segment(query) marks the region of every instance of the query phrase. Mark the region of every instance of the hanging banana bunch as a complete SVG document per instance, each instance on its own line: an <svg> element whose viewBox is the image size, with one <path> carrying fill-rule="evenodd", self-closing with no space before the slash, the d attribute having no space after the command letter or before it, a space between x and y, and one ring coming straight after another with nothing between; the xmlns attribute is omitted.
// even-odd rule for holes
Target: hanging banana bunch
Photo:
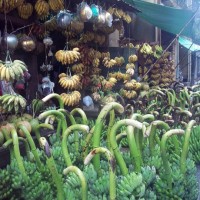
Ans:
<svg viewBox="0 0 200 200"><path fill-rule="evenodd" d="M50 0L48 1L49 5L49 6L52 11L57 12L61 10L64 10L64 0Z"/></svg>
<svg viewBox="0 0 200 200"><path fill-rule="evenodd" d="M61 86L65 89L71 89L69 90L73 89L77 89L80 85L80 79L78 75L75 75L71 76L64 73L61 73L59 76L59 82Z"/></svg>
<svg viewBox="0 0 200 200"><path fill-rule="evenodd" d="M82 63L77 63L79 64L74 64L72 67L72 72L77 73L75 74L80 74L84 73L85 67Z"/></svg>
<svg viewBox="0 0 200 200"><path fill-rule="evenodd" d="M66 106L74 106L78 104L81 99L81 95L79 91L74 91L70 93L63 93L60 95L63 101Z"/></svg>
<svg viewBox="0 0 200 200"><path fill-rule="evenodd" d="M11 62L3 64L3 63L1 60L0 67L0 80L3 80L8 82L12 82L12 81L20 79L22 76L23 78L24 72L28 71L27 67L25 63L19 60L13 60L15 61Z"/></svg>
<svg viewBox="0 0 200 200"><path fill-rule="evenodd" d="M18 15L23 19L27 19L32 15L33 11L33 7L31 3L23 3L23 4L17 7Z"/></svg>
<svg viewBox="0 0 200 200"><path fill-rule="evenodd" d="M55 56L57 60L58 61L62 63L63 65L70 64L75 63L73 62L79 61L77 60L81 57L80 56L79 48L74 48L71 50L60 50L56 52Z"/></svg>
<svg viewBox="0 0 200 200"><path fill-rule="evenodd" d="M48 16L49 12L49 4L44 0L37 0L35 5L35 9L37 14L39 18L43 18L47 16Z"/></svg>
<svg viewBox="0 0 200 200"><path fill-rule="evenodd" d="M53 31L57 28L57 24L56 17L52 17L52 18L44 22L45 29L48 31Z"/></svg>
<svg viewBox="0 0 200 200"><path fill-rule="evenodd" d="M24 0L0 0L0 11L3 11L1 12L5 11L7 13L14 9L23 4Z"/></svg>

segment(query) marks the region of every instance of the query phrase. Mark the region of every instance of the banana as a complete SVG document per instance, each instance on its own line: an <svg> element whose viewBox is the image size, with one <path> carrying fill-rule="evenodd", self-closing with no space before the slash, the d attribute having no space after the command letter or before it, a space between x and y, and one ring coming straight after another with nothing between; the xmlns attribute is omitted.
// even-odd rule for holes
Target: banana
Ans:
<svg viewBox="0 0 200 200"><path fill-rule="evenodd" d="M10 72L8 67L6 67L5 76L6 81L9 82L11 79Z"/></svg>
<svg viewBox="0 0 200 200"><path fill-rule="evenodd" d="M1 80L5 80L6 72L6 67L4 66L1 71L1 72L0 76Z"/></svg>
<svg viewBox="0 0 200 200"><path fill-rule="evenodd" d="M2 103L3 104L5 104L11 97L11 95L6 96L3 100Z"/></svg>
<svg viewBox="0 0 200 200"><path fill-rule="evenodd" d="M21 96L19 96L19 104L23 110L24 109L26 108L26 100Z"/></svg>
<svg viewBox="0 0 200 200"><path fill-rule="evenodd" d="M15 96L13 95L11 96L10 94L10 97L7 103L10 104L12 104L14 102L15 98Z"/></svg>
<svg viewBox="0 0 200 200"><path fill-rule="evenodd" d="M9 69L9 73L12 80L13 80L17 79L15 78L15 74L11 67L7 68Z"/></svg>
<svg viewBox="0 0 200 200"><path fill-rule="evenodd" d="M19 109L19 98L20 97L16 96L14 102L14 107L15 113L17 113Z"/></svg>

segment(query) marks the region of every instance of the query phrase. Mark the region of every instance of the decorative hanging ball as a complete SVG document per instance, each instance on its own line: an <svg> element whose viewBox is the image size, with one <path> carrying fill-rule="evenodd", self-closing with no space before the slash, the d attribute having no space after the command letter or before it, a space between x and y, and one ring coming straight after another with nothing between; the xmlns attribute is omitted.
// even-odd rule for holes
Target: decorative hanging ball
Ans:
<svg viewBox="0 0 200 200"><path fill-rule="evenodd" d="M30 52L34 50L36 48L36 44L34 40L30 36L24 35L23 37L22 35L20 42L22 47L24 51Z"/></svg>
<svg viewBox="0 0 200 200"><path fill-rule="evenodd" d="M90 18L94 21L98 18L100 11L99 6L94 4L93 3L90 7L92 11L92 18Z"/></svg>
<svg viewBox="0 0 200 200"><path fill-rule="evenodd" d="M59 27L64 29L67 28L67 27L70 23L72 19L72 15L69 11L63 10L61 10L57 15L56 21L57 19L57 24Z"/></svg>
<svg viewBox="0 0 200 200"><path fill-rule="evenodd" d="M17 37L15 36L17 35L11 34L5 33L7 34L2 35L4 36L0 38L0 42L1 46L4 50L8 48L8 50L15 50L19 42Z"/></svg>
<svg viewBox="0 0 200 200"><path fill-rule="evenodd" d="M113 16L108 12L106 10L105 15L105 22L109 28L110 26L111 28L113 20Z"/></svg>
<svg viewBox="0 0 200 200"><path fill-rule="evenodd" d="M44 45L45 43L45 46L50 46L54 43L53 42L52 38L47 36L47 38L46 36L43 40Z"/></svg>
<svg viewBox="0 0 200 200"><path fill-rule="evenodd" d="M81 21L86 22L91 19L92 15L93 14L91 9L89 5L85 2L83 2L79 4L77 8L77 14L79 17Z"/></svg>

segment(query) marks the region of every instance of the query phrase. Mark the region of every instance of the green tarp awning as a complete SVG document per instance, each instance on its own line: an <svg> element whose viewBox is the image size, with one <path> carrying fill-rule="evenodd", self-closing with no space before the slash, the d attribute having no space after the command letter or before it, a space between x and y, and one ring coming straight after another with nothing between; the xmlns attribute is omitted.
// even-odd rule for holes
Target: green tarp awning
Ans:
<svg viewBox="0 0 200 200"><path fill-rule="evenodd" d="M179 37L179 39L178 40L181 45L188 49L192 51L200 51L200 45L198 45L192 42L192 41L185 37Z"/></svg>
<svg viewBox="0 0 200 200"><path fill-rule="evenodd" d="M163 30L174 34L178 34L185 25L191 19L194 14L192 11L183 9L178 9L147 2L139 0L122 0L126 3L127 3L140 11L141 12L135 13L139 16L148 22L157 27ZM192 21L184 30L181 34L191 38L192 36Z"/></svg>

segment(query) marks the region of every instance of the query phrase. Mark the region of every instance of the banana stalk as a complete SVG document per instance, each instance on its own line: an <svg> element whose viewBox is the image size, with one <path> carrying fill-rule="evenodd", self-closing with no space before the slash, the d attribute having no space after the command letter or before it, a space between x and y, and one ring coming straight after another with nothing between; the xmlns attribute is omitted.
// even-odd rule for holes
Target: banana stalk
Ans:
<svg viewBox="0 0 200 200"><path fill-rule="evenodd" d="M43 150L44 150L46 157L47 161L45 162L47 162L47 166L49 169L51 173L53 179L55 183L57 190L57 200L65 200L65 197L63 188L63 184L61 176L59 175L56 167L55 162L50 151L50 148L48 143L46 139L47 138L41 137L40 140L40 145Z"/></svg>
<svg viewBox="0 0 200 200"><path fill-rule="evenodd" d="M127 136L127 133L126 132L122 132L117 135L116 136L116 140L117 144L119 144L121 140Z"/></svg>
<svg viewBox="0 0 200 200"><path fill-rule="evenodd" d="M53 98L57 99L59 104L59 108L64 109L64 104L59 94L53 93L52 93L48 95L41 100L45 103L51 99Z"/></svg>
<svg viewBox="0 0 200 200"><path fill-rule="evenodd" d="M86 200L88 199L87 196L88 191L87 186L87 182L85 177L83 173L78 167L74 166L71 166L67 167L67 168L63 170L63 174L66 175L70 173L71 172L75 173L79 178L81 183L82 191L82 200Z"/></svg>
<svg viewBox="0 0 200 200"><path fill-rule="evenodd" d="M27 175L24 167L22 158L20 154L19 143L19 142L16 130L17 129L13 128L11 130L11 134L13 142L14 149L14 153L19 169L25 179L26 179Z"/></svg>
<svg viewBox="0 0 200 200"><path fill-rule="evenodd" d="M114 110L111 110L110 112L110 116L107 132L107 145L108 149L111 149L110 144L110 139L109 141L110 135L110 133L111 129L115 122L115 114Z"/></svg>
<svg viewBox="0 0 200 200"><path fill-rule="evenodd" d="M123 126L133 126L139 129L143 129L144 133L146 129L146 128L141 122L131 119L124 119L114 123L116 124L112 127L110 135L110 141L111 147L116 159L118 164L119 164L120 169L123 175L126 175L128 173L128 169L119 149L117 144L116 137L117 130Z"/></svg>
<svg viewBox="0 0 200 200"><path fill-rule="evenodd" d="M160 120L156 120L155 122L154 120L148 128L146 132L149 137L149 141L150 155L153 156L154 154L155 143L155 139L156 129L159 128L163 129L167 131L170 129L169 125L166 123Z"/></svg>
<svg viewBox="0 0 200 200"><path fill-rule="evenodd" d="M184 134L184 130L180 129L173 129L168 131L164 134L163 135L161 141L161 146L160 144L161 151L161 155L163 163L163 165L165 172L164 172L167 182L168 186L171 191L172 187L172 172L168 161L166 149L166 143L168 138L173 135Z"/></svg>
<svg viewBox="0 0 200 200"><path fill-rule="evenodd" d="M95 123L95 127L93 137L93 148L96 148L100 146L100 137L102 130L103 126L103 122L109 112L114 109L115 110L119 112L119 113L123 113L124 111L124 109L122 105L116 102L112 102L107 104L106 104L103 108L98 116L96 121ZM100 165L100 156L98 155L96 155L93 160L93 164L95 169L97 173L99 173Z"/></svg>
<svg viewBox="0 0 200 200"><path fill-rule="evenodd" d="M7 141L12 138L10 137L8 132L6 128L1 128L1 132L2 132L5 139ZM14 157L14 150L12 145L8 147L10 154L10 160L11 162Z"/></svg>
<svg viewBox="0 0 200 200"><path fill-rule="evenodd" d="M67 118L68 116L68 118L70 121L71 125L75 125L76 123L74 116L68 111L64 109L59 109L58 111L62 112ZM79 138L78 131L74 131L76 132L73 134L75 134L74 139L75 139L74 143L75 141L75 148L77 153L79 149Z"/></svg>
<svg viewBox="0 0 200 200"><path fill-rule="evenodd" d="M82 123L85 125L88 125L88 120L86 115L84 111L80 108L74 108L70 113L74 118L74 115L78 113L78 115L79 113L82 119Z"/></svg>
<svg viewBox="0 0 200 200"><path fill-rule="evenodd" d="M52 130L53 130L53 126L49 124L42 123L37 125L36 125L34 129L34 132L39 143L41 135L40 134L40 128L46 128Z"/></svg>
<svg viewBox="0 0 200 200"><path fill-rule="evenodd" d="M49 110L51 111L46 111L42 113L38 116L38 119L41 120L46 117L50 115L54 115L62 121L62 135L67 128L67 124L64 114L56 110Z"/></svg>
<svg viewBox="0 0 200 200"><path fill-rule="evenodd" d="M37 166L40 171L42 170L42 164L38 154L37 149L33 140L29 132L25 126L21 125L20 124L17 128L17 129L21 129L26 137L29 144L32 152L34 156Z"/></svg>
<svg viewBox="0 0 200 200"><path fill-rule="evenodd" d="M99 148L94 148L87 156L84 161L85 166L86 165L89 164L92 158L97 154L103 153L107 157L109 164L109 180L110 186L109 190L110 194L110 200L115 200L116 198L116 177L115 173L116 169L116 162L114 157L112 153L107 149L102 147L97 147Z"/></svg>
<svg viewBox="0 0 200 200"><path fill-rule="evenodd" d="M30 161L32 161L30 149L29 145L26 139L22 138L23 137L18 137L19 141L23 142L23 143L25 147L26 154L28 161L32 162ZM13 140L11 139L7 140L2 146L4 148L8 148L13 142Z"/></svg>
<svg viewBox="0 0 200 200"><path fill-rule="evenodd" d="M64 159L66 163L67 166L71 166L72 164L69 154L67 146L67 139L69 135L70 134L74 132L72 131L78 131L78 130L83 132L84 133L88 133L89 131L89 127L87 125L75 124L77 125L72 125L66 129L67 130L63 133L62 144L62 148Z"/></svg>
<svg viewBox="0 0 200 200"><path fill-rule="evenodd" d="M186 163L187 155L189 150L189 146L190 136L193 126L197 123L196 122L195 120L191 120L188 124L185 132L185 136L182 150L180 161L180 167L181 171L185 176L186 170Z"/></svg>

